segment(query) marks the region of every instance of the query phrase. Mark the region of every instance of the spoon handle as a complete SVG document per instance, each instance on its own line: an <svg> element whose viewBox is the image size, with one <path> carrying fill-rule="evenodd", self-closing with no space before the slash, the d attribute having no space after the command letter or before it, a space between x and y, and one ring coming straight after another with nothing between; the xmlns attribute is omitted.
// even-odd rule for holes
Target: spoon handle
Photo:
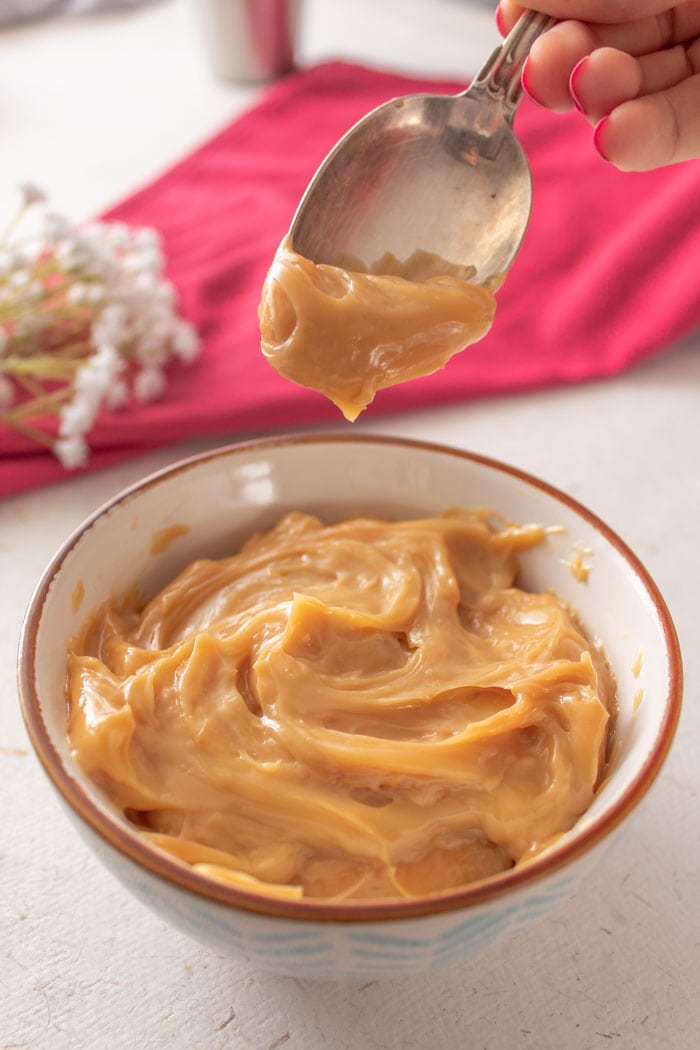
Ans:
<svg viewBox="0 0 700 1050"><path fill-rule="evenodd" d="M523 65L536 38L553 25L556 20L551 16L528 10L523 14L500 46L496 48L473 80L467 93L486 93L492 100L500 102L503 106L506 118L511 121L523 94L520 76Z"/></svg>

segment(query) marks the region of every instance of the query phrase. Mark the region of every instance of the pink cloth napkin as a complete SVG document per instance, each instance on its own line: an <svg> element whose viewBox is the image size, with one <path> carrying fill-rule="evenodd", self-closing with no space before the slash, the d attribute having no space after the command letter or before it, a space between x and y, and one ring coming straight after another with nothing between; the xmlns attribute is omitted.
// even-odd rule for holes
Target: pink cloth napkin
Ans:
<svg viewBox="0 0 700 1050"><path fill-rule="evenodd" d="M370 109L392 97L422 91L456 93L464 84L425 81L335 62L296 72L267 90L260 103L159 178L111 210L104 218L156 227L162 234L170 278L179 291L182 313L199 327L204 346L202 358L192 367L173 367L164 400L102 415L90 438L93 453L86 471L192 436L257 432L341 420L338 411L320 395L290 383L274 372L259 352L257 305L265 273L311 174L338 138ZM673 343L700 325L700 220L698 206L700 161L642 174L621 174L602 161L591 148L589 128L578 114L554 116L524 101L515 127L533 167L534 207L524 245L499 294L495 324L485 339L453 358L443 371L380 393L366 415L370 416L545 385L609 376ZM50 454L0 426L0 496L67 476Z"/></svg>

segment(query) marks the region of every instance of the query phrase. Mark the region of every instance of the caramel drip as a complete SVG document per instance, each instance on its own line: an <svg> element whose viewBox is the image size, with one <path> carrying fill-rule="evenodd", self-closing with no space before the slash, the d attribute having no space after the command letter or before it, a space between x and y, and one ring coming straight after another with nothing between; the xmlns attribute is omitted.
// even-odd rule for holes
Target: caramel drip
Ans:
<svg viewBox="0 0 700 1050"><path fill-rule="evenodd" d="M496 302L490 289L448 275L418 280L394 274L361 273L313 262L295 253L288 238L280 246L265 281L259 311L262 352L278 372L297 383L323 393L339 407L348 420L354 420L373 399L378 390L437 371L459 350L483 337L492 325ZM409 261L407 273L421 273L415 262Z"/></svg>

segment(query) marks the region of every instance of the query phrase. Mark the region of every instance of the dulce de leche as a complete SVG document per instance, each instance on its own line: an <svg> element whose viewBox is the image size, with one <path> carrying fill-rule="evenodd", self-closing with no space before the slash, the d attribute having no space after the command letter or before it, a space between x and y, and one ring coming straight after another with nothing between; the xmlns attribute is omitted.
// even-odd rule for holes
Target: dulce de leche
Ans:
<svg viewBox="0 0 700 1050"><path fill-rule="evenodd" d="M341 899L410 898L450 890L525 862L570 828L591 802L604 777L615 712L615 686L603 655L582 631L570 609L552 593L529 593L517 587L518 555L544 540L544 529L497 522L485 512L454 511L437 517L395 522L364 517L328 525L304 513L290 513L268 533L256 534L229 558L196 561L144 605L134 598L110 601L95 611L69 647L67 685L70 745L77 761L149 840L195 869L264 895Z"/></svg>
<svg viewBox="0 0 700 1050"><path fill-rule="evenodd" d="M496 303L491 289L450 275L420 279L410 259L400 273L386 272L389 267L379 265L380 273L366 273L313 262L296 253L287 237L278 249L263 286L259 313L262 352L277 371L299 384L317 390L333 401L350 421L355 419L380 389L437 371L457 352L483 337L492 325Z"/></svg>

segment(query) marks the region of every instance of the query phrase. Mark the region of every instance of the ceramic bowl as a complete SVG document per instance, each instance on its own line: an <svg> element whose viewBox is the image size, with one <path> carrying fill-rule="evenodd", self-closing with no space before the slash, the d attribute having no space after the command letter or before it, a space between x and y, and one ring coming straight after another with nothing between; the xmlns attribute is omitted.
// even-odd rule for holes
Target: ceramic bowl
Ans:
<svg viewBox="0 0 700 1050"><path fill-rule="evenodd" d="M638 559L604 523L566 495L512 467L459 450L406 440L344 435L287 437L226 447L179 462L125 490L91 516L57 552L37 586L26 615L20 647L19 680L22 707L29 734L42 765L92 849L124 885L162 917L215 950L244 956L253 967L317 978L364 980L421 971L462 959L545 914L569 896L652 785L671 744L680 708L681 664L676 633L661 595ZM577 825L531 863L453 892L414 901L333 902L273 900L218 883L184 865L147 843L72 760L65 733L65 645L92 607L138 583L141 592L153 593L196 557L225 555L250 533L271 526L286 510L308 510L332 521L352 513L376 513L397 517L438 512L455 505L493 507L512 520L560 527L521 559L523 587L555 590L576 609L588 634L602 642L618 681L619 709L616 751L609 778ZM583 555L590 572L572 571Z"/></svg>

